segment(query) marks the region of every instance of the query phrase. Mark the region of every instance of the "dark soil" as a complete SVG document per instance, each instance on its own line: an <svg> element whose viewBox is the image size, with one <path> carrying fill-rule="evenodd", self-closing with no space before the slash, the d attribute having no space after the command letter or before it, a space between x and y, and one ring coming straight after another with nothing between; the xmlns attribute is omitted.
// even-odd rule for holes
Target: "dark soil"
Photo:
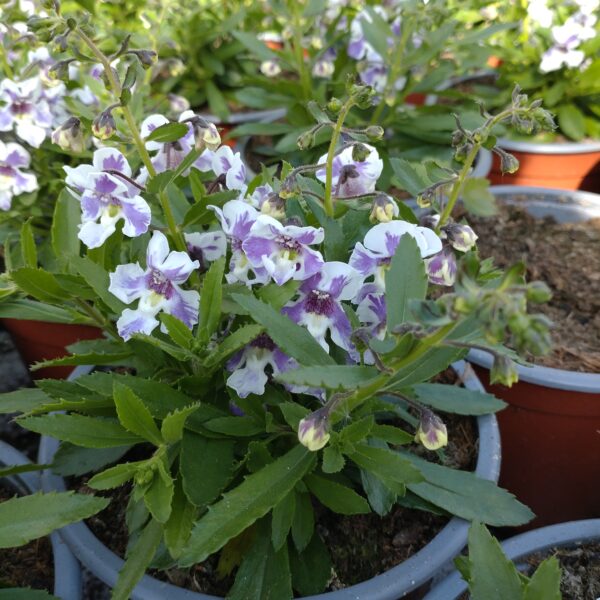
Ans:
<svg viewBox="0 0 600 600"><path fill-rule="evenodd" d="M0 587L26 587L38 590L45 590L52 593L54 585L54 572L53 555L50 541L48 537L33 541L26 545L16 548L0 549ZM15 491L0 482L0 503L15 496Z"/></svg>
<svg viewBox="0 0 600 600"><path fill-rule="evenodd" d="M527 281L542 280L552 289L553 297L547 305L532 305L531 310L544 313L554 322L553 335L554 345L553 350L548 356L531 359L537 364L573 371L600 373L600 219L576 223L557 223L553 218L535 219L521 207L503 205L495 217L488 219L470 217L469 221L478 235L478 248L482 257L493 257L498 266L507 267L521 260L527 264Z"/></svg>
<svg viewBox="0 0 600 600"><path fill-rule="evenodd" d="M596 600L600 595L600 544L589 544L570 548L554 549L551 552L532 556L527 559L528 568L528 575L532 575L535 570L542 561L549 556L554 555L558 559L562 569L561 586L561 592L564 600Z"/></svg>

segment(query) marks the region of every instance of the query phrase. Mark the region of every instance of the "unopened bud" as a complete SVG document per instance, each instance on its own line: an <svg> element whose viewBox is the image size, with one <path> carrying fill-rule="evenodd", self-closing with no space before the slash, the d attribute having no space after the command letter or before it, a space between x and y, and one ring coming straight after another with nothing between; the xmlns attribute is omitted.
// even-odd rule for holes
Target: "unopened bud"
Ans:
<svg viewBox="0 0 600 600"><path fill-rule="evenodd" d="M144 69L147 69L153 66L157 61L157 53L153 51L149 50L135 50L130 52L137 57L141 64Z"/></svg>
<svg viewBox="0 0 600 600"><path fill-rule="evenodd" d="M54 18L35 16L28 17L27 24L29 30L37 33L42 30L51 28L56 22Z"/></svg>
<svg viewBox="0 0 600 600"><path fill-rule="evenodd" d="M58 145L61 149L71 151L75 153L80 153L84 151L85 147L85 141L81 127L81 123L79 119L75 117L71 117L59 127L53 131L51 138L52 142Z"/></svg>
<svg viewBox="0 0 600 600"><path fill-rule="evenodd" d="M365 131L366 136L368 137L370 141L377 141L383 138L385 131L381 126L373 125L368 127Z"/></svg>
<svg viewBox="0 0 600 600"><path fill-rule="evenodd" d="M415 440L423 445L426 449L434 451L446 446L448 442L448 438L447 429L443 421L434 413L427 409L422 409L419 425L415 436Z"/></svg>
<svg viewBox="0 0 600 600"><path fill-rule="evenodd" d="M399 208L395 201L389 196L385 194L380 194L374 199L370 215L370 219L371 223L386 223L391 221L399 215Z"/></svg>
<svg viewBox="0 0 600 600"><path fill-rule="evenodd" d="M473 139L474 142L479 143L485 143L489 135L489 133L483 128L477 128L479 129L475 129L472 133Z"/></svg>
<svg viewBox="0 0 600 600"><path fill-rule="evenodd" d="M519 168L519 162L517 158L513 155L499 148L495 148L494 151L500 156L501 164L501 169L503 173L512 173L516 172Z"/></svg>
<svg viewBox="0 0 600 600"><path fill-rule="evenodd" d="M286 215L285 207L285 203L283 199L279 195L275 193L270 193L267 198L261 205L261 213L268 215L278 220L283 220Z"/></svg>
<svg viewBox="0 0 600 600"><path fill-rule="evenodd" d="M110 110L105 110L97 117L93 121L91 129L94 136L102 140L108 139L113 136L116 130L116 124L114 119Z"/></svg>
<svg viewBox="0 0 600 600"><path fill-rule="evenodd" d="M279 194L281 198L286 199L299 193L300 189L299 184L295 175L290 175L283 181L280 189Z"/></svg>
<svg viewBox="0 0 600 600"><path fill-rule="evenodd" d="M355 162L365 162L371 153L371 151L366 145L359 143L353 145L352 150L352 160Z"/></svg>
<svg viewBox="0 0 600 600"><path fill-rule="evenodd" d="M515 113L512 117L511 123L518 133L528 135L532 133L536 127L536 124L534 120L529 118L525 118L519 114Z"/></svg>
<svg viewBox="0 0 600 600"><path fill-rule="evenodd" d="M456 148L454 157L456 161L460 162L464 162L467 157L471 151L473 147L472 143L466 142Z"/></svg>
<svg viewBox="0 0 600 600"><path fill-rule="evenodd" d="M456 279L457 267L456 258L452 249L450 246L446 246L439 252L430 258L425 260L426 271L430 282L437 285L448 286L454 285Z"/></svg>
<svg viewBox="0 0 600 600"><path fill-rule="evenodd" d="M541 129L548 131L552 131L556 129L556 124L552 115L550 112L540 107L536 107L533 113L533 117Z"/></svg>
<svg viewBox="0 0 600 600"><path fill-rule="evenodd" d="M69 65L74 59L67 59L56 63L51 66L48 71L48 78L55 81L58 80L65 81L65 82L69 81Z"/></svg>
<svg viewBox="0 0 600 600"><path fill-rule="evenodd" d="M528 284L526 290L526 296L528 300L534 303L544 303L549 301L552 297L552 293L548 286L543 282L539 281L535 281Z"/></svg>
<svg viewBox="0 0 600 600"><path fill-rule="evenodd" d="M298 429L298 438L301 444L308 448L311 451L317 451L324 447L330 439L329 426L329 413L327 409L323 408L310 414L300 421Z"/></svg>
<svg viewBox="0 0 600 600"><path fill-rule="evenodd" d="M278 76L281 72L281 68L278 62L274 60L267 60L262 62L260 66L260 70L264 76L271 78Z"/></svg>
<svg viewBox="0 0 600 600"><path fill-rule="evenodd" d="M373 99L376 93L372 87L364 85L352 85L349 93L353 96L357 106L362 109L365 109L370 107L373 101Z"/></svg>
<svg viewBox="0 0 600 600"><path fill-rule="evenodd" d="M190 104L188 100L182 96L174 94L168 94L167 96L171 110L176 113L181 113L190 109Z"/></svg>
<svg viewBox="0 0 600 600"><path fill-rule="evenodd" d="M514 361L507 357L502 355L496 355L490 371L490 383L494 384L499 383L511 388L513 383L517 382L519 378L517 366Z"/></svg>
<svg viewBox="0 0 600 600"><path fill-rule="evenodd" d="M68 31L66 33L55 37L51 45L52 51L56 53L61 53L66 51L68 47Z"/></svg>
<svg viewBox="0 0 600 600"><path fill-rule="evenodd" d="M328 102L327 106L327 110L333 114L333 115L337 115L340 111L342 109L343 105L342 101L339 99L334 97Z"/></svg>
<svg viewBox="0 0 600 600"><path fill-rule="evenodd" d="M312 71L313 76L320 78L327 79L331 78L335 71L335 66L333 62L329 60L318 60L314 65Z"/></svg>
<svg viewBox="0 0 600 600"><path fill-rule="evenodd" d="M478 237L470 226L465 224L450 223L443 228L449 242L453 248L461 252L467 252L474 246Z"/></svg>
<svg viewBox="0 0 600 600"><path fill-rule="evenodd" d="M451 140L451 145L456 148L457 147L463 144L466 140L465 135L462 131L458 130L455 130L452 135Z"/></svg>
<svg viewBox="0 0 600 600"><path fill-rule="evenodd" d="M195 117L192 121L194 129L195 141L195 146L198 151L203 151L207 148L212 151L217 150L221 144L221 137L214 123L209 122L199 117Z"/></svg>
<svg viewBox="0 0 600 600"><path fill-rule="evenodd" d="M297 139L297 145L300 150L306 150L312 147L315 141L315 136L313 130L309 130L301 134Z"/></svg>

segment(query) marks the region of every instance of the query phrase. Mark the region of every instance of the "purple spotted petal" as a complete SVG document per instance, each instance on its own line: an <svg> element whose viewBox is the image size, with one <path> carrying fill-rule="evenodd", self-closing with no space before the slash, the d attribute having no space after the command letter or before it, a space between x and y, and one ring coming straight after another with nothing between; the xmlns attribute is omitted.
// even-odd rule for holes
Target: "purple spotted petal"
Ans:
<svg viewBox="0 0 600 600"><path fill-rule="evenodd" d="M138 333L150 335L155 328L160 324L155 316L143 312L138 310L125 309L117 322L117 328L120 336L126 341L130 339L134 334Z"/></svg>
<svg viewBox="0 0 600 600"><path fill-rule="evenodd" d="M130 304L134 300L139 298L146 289L145 282L145 272L138 263L131 263L117 266L115 272L109 274L110 280L109 291L119 299L126 304Z"/></svg>
<svg viewBox="0 0 600 600"><path fill-rule="evenodd" d="M181 290L178 286L174 286L174 292L172 296L168 301L166 305L166 312L177 318L185 324L190 330L198 321L198 317L200 296L198 292L194 290Z"/></svg>
<svg viewBox="0 0 600 600"><path fill-rule="evenodd" d="M151 219L151 210L146 201L139 196L134 196L133 198L123 199L121 203L122 211L124 219L123 233L129 237L136 237L145 233L148 229Z"/></svg>

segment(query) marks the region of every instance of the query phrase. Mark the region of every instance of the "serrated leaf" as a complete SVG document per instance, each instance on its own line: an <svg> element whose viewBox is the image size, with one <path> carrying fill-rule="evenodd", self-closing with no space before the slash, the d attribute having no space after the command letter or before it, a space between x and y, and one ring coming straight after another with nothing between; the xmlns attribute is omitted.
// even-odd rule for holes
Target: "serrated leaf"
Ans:
<svg viewBox="0 0 600 600"><path fill-rule="evenodd" d="M390 164L394 172L394 177L401 188L409 193L414 197L418 195L431 184L424 166L416 163L411 163L405 159L397 158L390 158Z"/></svg>
<svg viewBox="0 0 600 600"><path fill-rule="evenodd" d="M361 496L352 489L346 486L329 479L312 474L308 474L303 480L309 489L324 506L337 513L349 515L356 514L365 514L371 512L368 502Z"/></svg>
<svg viewBox="0 0 600 600"><path fill-rule="evenodd" d="M199 340L205 343L209 341L211 336L216 330L220 321L222 297L222 282L225 265L225 259L224 257L212 263L204 279L204 283L201 292L199 322L197 334Z"/></svg>
<svg viewBox="0 0 600 600"><path fill-rule="evenodd" d="M99 490L103 490L115 488L123 484L127 481L133 478L138 469L148 464L148 460L122 463L109 468L93 476L88 482L89 487Z"/></svg>
<svg viewBox="0 0 600 600"><path fill-rule="evenodd" d="M315 524L314 510L311 501L310 494L302 492L296 492L296 508L292 524L292 539L297 550L301 552L307 547L313 537Z"/></svg>
<svg viewBox="0 0 600 600"><path fill-rule="evenodd" d="M329 444L324 449L322 457L322 470L326 473L335 473L341 471L345 464L345 458L338 448Z"/></svg>
<svg viewBox="0 0 600 600"><path fill-rule="evenodd" d="M414 385L413 389L418 400L424 404L440 411L464 415L478 415L491 414L503 409L507 404L491 394L467 389L458 386L428 383Z"/></svg>
<svg viewBox="0 0 600 600"><path fill-rule="evenodd" d="M495 197L489 189L490 184L489 181L483 178L469 178L463 185L461 192L461 199L467 211L476 216L487 217L495 215L497 211Z"/></svg>
<svg viewBox="0 0 600 600"><path fill-rule="evenodd" d="M238 535L253 523L266 514L283 499L315 464L315 454L308 452L302 445L297 445L290 451L259 471L246 477L244 481L232 490L224 494L221 500L210 507L208 513L198 521L193 531L189 542L180 559L180 565L187 566L205 560L208 556L221 548L230 539Z"/></svg>
<svg viewBox="0 0 600 600"><path fill-rule="evenodd" d="M298 385L306 385L317 388L324 387L328 389L355 389L367 384L380 374L375 368L369 366L347 365L332 365L330 366L317 366L303 367L277 374L276 379L286 383Z"/></svg>
<svg viewBox="0 0 600 600"><path fill-rule="evenodd" d="M405 458L400 456L393 451L386 448L375 447L364 444L357 444L352 452L347 453L348 457L361 468L371 473L381 479L384 483L388 481L392 483L407 484L413 482L423 481L424 478L419 469L414 466Z"/></svg>
<svg viewBox="0 0 600 600"><path fill-rule="evenodd" d="M290 491L272 510L271 538L273 547L276 551L280 549L286 541L291 528L294 517L296 505L296 494Z"/></svg>
<svg viewBox="0 0 600 600"><path fill-rule="evenodd" d="M77 476L92 472L97 471L107 465L115 462L124 456L131 447L129 446L120 446L100 449L96 448L84 448L76 446L70 444L62 443L54 456L52 466L52 471L64 477L69 476Z"/></svg>
<svg viewBox="0 0 600 600"><path fill-rule="evenodd" d="M209 364L217 364L221 362L231 354L239 350L252 341L261 334L264 328L260 325L251 324L243 326L232 333L220 344L212 355Z"/></svg>
<svg viewBox="0 0 600 600"><path fill-rule="evenodd" d="M77 200L66 189L61 191L57 198L52 221L51 234L51 243L56 257L60 260L67 260L72 256L79 255L80 247L80 241L78 237L79 227L81 220L81 209Z"/></svg>
<svg viewBox="0 0 600 600"><path fill-rule="evenodd" d="M164 534L165 542L172 557L176 559L180 554L188 540L194 523L197 511L195 506L187 499L182 487L181 478L178 478L175 482L173 501L173 509L170 517L168 521L165 525Z"/></svg>
<svg viewBox="0 0 600 600"><path fill-rule="evenodd" d="M39 492L28 496L13 498L0 503L0 548L9 548L23 545L35 539L46 536L53 531L67 525L89 517L104 509L109 503L108 499L69 492L55 492L43 493Z"/></svg>
<svg viewBox="0 0 600 600"><path fill-rule="evenodd" d="M560 589L561 579L561 569L560 564L557 558L553 556L548 558L541 563L531 577L524 590L523 600L563 600Z"/></svg>
<svg viewBox="0 0 600 600"><path fill-rule="evenodd" d="M157 446L161 445L163 440L159 430L149 410L142 401L131 389L120 383L115 382L113 395L115 406L119 420L125 429Z"/></svg>
<svg viewBox="0 0 600 600"><path fill-rule="evenodd" d="M290 547L290 563L292 574L293 587L303 596L309 596L315 594L319 594L324 591L332 575L332 562L327 548L321 539L319 535L313 535L310 542L303 552L299 553L292 544Z"/></svg>
<svg viewBox="0 0 600 600"><path fill-rule="evenodd" d="M43 302L58 304L64 303L66 292L59 284L54 276L50 273L41 269L28 267L24 267L10 273L11 278L23 292Z"/></svg>
<svg viewBox="0 0 600 600"><path fill-rule="evenodd" d="M189 350L193 339L192 331L181 321L172 315L165 313L161 313L160 319L167 329L167 331L172 340L181 347Z"/></svg>
<svg viewBox="0 0 600 600"><path fill-rule="evenodd" d="M163 421L161 427L161 431L162 437L165 443L172 444L181 440L183 433L186 420L192 414L199 408L200 403L196 403L184 408L173 411L166 416Z"/></svg>
<svg viewBox="0 0 600 600"><path fill-rule="evenodd" d="M37 266L37 254L36 245L30 220L26 220L22 225L20 235L21 247L21 251L23 262L27 267L36 268Z"/></svg>
<svg viewBox="0 0 600 600"><path fill-rule="evenodd" d="M70 262L78 272L86 281L104 303L113 311L117 314L121 314L126 307L126 305L108 291L110 282L109 275L104 268L85 257L74 256L70 258Z"/></svg>
<svg viewBox="0 0 600 600"><path fill-rule="evenodd" d="M157 468L154 473L154 477L144 493L144 501L149 511L156 521L165 524L168 520L172 511L172 502L174 491L174 482L168 470L168 464L166 464L166 457L164 456L155 462Z"/></svg>

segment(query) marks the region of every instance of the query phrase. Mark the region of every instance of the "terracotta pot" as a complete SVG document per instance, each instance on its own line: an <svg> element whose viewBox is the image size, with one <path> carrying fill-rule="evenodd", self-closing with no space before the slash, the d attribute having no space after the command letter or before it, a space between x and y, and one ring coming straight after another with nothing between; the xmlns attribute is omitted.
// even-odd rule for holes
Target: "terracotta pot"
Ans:
<svg viewBox="0 0 600 600"><path fill-rule="evenodd" d="M407 95L404 101L407 104L415 106L421 106L425 105L427 95L419 92L415 92Z"/></svg>
<svg viewBox="0 0 600 600"><path fill-rule="evenodd" d="M83 325L67 324L30 320L6 318L0 320L11 336L24 362L28 365L45 360L58 358L68 355L67 346L81 340L97 339L101 337L102 331L95 327ZM74 369L69 366L62 367L49 367L32 372L32 377L36 379L49 378L66 379Z"/></svg>
<svg viewBox="0 0 600 600"><path fill-rule="evenodd" d="M600 142L578 143L550 143L544 144L500 139L498 143L501 148L513 154L520 161L520 168L516 173L503 175L500 168L500 159L494 155L494 161L489 178L493 184L505 184L543 187L573 190L584 190L600 193Z"/></svg>
<svg viewBox="0 0 600 600"><path fill-rule="evenodd" d="M575 372L539 366L525 367L518 365L519 381L510 388L489 384L489 369L493 361L489 354L473 350L468 356L487 389L510 405L498 414L503 450L500 485L508 489L532 509L537 516L524 530L570 520L600 517L600 403L600 374ZM497 197L511 192L524 195L522 203L538 219L550 215L563 223L600 217L600 195L582 192L568 192L575 198L567 202L564 191L508 186L498 186L490 188ZM544 201L526 197L532 193L541 193L551 197Z"/></svg>

